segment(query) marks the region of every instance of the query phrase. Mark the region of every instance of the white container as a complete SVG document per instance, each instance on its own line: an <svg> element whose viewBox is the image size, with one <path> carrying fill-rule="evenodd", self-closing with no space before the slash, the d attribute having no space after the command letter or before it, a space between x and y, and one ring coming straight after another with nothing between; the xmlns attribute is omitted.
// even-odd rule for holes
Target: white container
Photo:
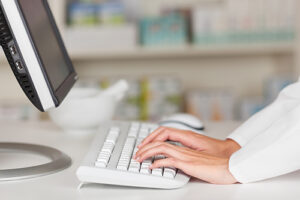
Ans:
<svg viewBox="0 0 300 200"><path fill-rule="evenodd" d="M92 88L73 88L60 107L56 109L51 110L49 114L54 123L55 123L65 131L65 132L75 134L87 134L96 132L98 130L100 123L107 121L112 120L118 103L123 97L128 88L127 82L121 81L107 90L102 92L98 89Z"/></svg>

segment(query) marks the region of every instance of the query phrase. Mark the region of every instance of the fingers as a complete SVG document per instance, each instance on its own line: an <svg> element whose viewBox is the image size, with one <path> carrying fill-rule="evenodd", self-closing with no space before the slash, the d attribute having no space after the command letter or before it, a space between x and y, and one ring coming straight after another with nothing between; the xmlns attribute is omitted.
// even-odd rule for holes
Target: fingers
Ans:
<svg viewBox="0 0 300 200"><path fill-rule="evenodd" d="M135 159L139 162L143 162L146 159L152 157L153 157L156 155L163 155L169 157L178 158L178 159L183 156L179 151L174 148L170 147L170 145L168 144L158 144L158 145L151 147L136 155L137 158Z"/></svg>
<svg viewBox="0 0 300 200"><path fill-rule="evenodd" d="M194 140L193 139L194 134L192 134L189 132L182 130L175 129L171 128L163 127L161 127L155 131L142 141L142 143L137 147L140 148L141 148L150 143L153 142L159 141L162 142L169 140L179 142L186 146L192 147L193 145Z"/></svg>
<svg viewBox="0 0 300 200"><path fill-rule="evenodd" d="M193 150L186 147L181 147L170 144L166 142L152 142L139 149L136 153L133 158L136 159L141 157L141 155L146 154L144 153L152 149L160 150L169 149L169 148L174 149L178 151L183 154L193 156L197 155L198 151ZM166 154L166 152L161 153L164 154ZM158 148L159 146L159 149L155 149Z"/></svg>
<svg viewBox="0 0 300 200"><path fill-rule="evenodd" d="M152 148L154 148L158 146L164 144L161 142L153 142L148 144L147 144L139 149L134 156L134 159L137 159L142 154L146 151Z"/></svg>
<svg viewBox="0 0 300 200"><path fill-rule="evenodd" d="M154 162L150 167L150 169L152 169L164 167L170 167L177 168L179 169L184 168L184 162L180 160L172 158L168 158L164 159L161 159Z"/></svg>
<svg viewBox="0 0 300 200"><path fill-rule="evenodd" d="M237 181L234 176L230 173L228 164L230 160L221 158L215 159L215 157L211 157L213 158L208 158L206 162L203 162L202 158L201 160L195 158L193 162L189 161L183 161L179 159L173 158L168 158L155 161L150 167L150 169L161 168L163 167L176 168L181 170L185 173L189 175L197 178L204 181L215 184L232 184L237 182ZM200 158L201 157L201 153L199 153Z"/></svg>
<svg viewBox="0 0 300 200"><path fill-rule="evenodd" d="M140 148L149 143L154 139L152 138L154 138L158 135L162 133L160 132L162 132L166 129L163 127L159 127L158 129L151 133L148 137L144 139L140 145L138 145L138 148Z"/></svg>
<svg viewBox="0 0 300 200"><path fill-rule="evenodd" d="M157 143L152 143L146 146L138 152L137 153L134 159L135 159L139 162L143 162L144 160L148 158L153 157L156 155L163 155L167 157L173 158L186 161L189 160L193 159L195 155L195 152L192 150L187 149L187 148L175 146L167 143L161 142L155 142Z"/></svg>

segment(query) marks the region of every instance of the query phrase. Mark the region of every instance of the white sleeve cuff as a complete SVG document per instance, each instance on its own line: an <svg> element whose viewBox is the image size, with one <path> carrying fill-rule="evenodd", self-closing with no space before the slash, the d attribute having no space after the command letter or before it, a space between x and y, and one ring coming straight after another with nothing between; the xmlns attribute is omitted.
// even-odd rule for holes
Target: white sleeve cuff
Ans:
<svg viewBox="0 0 300 200"><path fill-rule="evenodd" d="M239 171L239 167L237 167L234 163L234 154L230 157L229 164L229 170L230 172L237 181L237 182L241 183L245 183L247 182L243 180L243 176L240 174L243 174Z"/></svg>

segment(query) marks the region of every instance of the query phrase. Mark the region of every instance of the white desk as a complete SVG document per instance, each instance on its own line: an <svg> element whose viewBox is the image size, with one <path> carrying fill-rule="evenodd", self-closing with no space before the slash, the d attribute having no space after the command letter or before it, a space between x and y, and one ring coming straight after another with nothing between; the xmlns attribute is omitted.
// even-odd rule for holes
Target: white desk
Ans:
<svg viewBox="0 0 300 200"><path fill-rule="evenodd" d="M72 167L59 173L36 179L16 182L12 182L0 183L0 198L4 200L26 199L35 200L33 199L44 200L56 200L60 199L64 200L89 199L141 200L146 199L152 200L157 199L170 199L174 200L185 199L185 200L196 199L210 200L217 199L228 199L251 200L262 199L283 200L300 199L300 172L298 172L270 180L252 184L243 185L239 184L226 186L212 185L197 180L193 180L186 186L180 189L174 190L162 190L142 189L123 187L100 185L90 185L79 191L77 189L79 182L76 178L75 172L88 149L93 135L81 137L66 134L61 131L51 123L34 123L0 122L0 141L33 143L52 146L63 151L72 157L73 161ZM232 130L239 125L237 123L230 122L226 123L214 124L207 123L207 132L212 136L223 138ZM0 167L10 161L10 157L1 155L0 158ZM22 163L26 162L30 156L24 156Z"/></svg>

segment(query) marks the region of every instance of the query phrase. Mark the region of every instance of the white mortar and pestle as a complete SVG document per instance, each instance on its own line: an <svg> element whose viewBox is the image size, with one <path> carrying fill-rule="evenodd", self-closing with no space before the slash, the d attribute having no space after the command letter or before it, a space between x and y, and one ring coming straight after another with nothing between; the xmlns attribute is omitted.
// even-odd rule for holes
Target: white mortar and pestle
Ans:
<svg viewBox="0 0 300 200"><path fill-rule="evenodd" d="M54 123L55 123L65 131L65 132L75 134L88 134L96 132L98 130L100 123L112 120L116 109L118 104L124 97L129 87L127 82L123 80L117 81L117 83L105 90L94 88L84 88L76 87L72 89L60 107L56 109L50 110L49 114Z"/></svg>

